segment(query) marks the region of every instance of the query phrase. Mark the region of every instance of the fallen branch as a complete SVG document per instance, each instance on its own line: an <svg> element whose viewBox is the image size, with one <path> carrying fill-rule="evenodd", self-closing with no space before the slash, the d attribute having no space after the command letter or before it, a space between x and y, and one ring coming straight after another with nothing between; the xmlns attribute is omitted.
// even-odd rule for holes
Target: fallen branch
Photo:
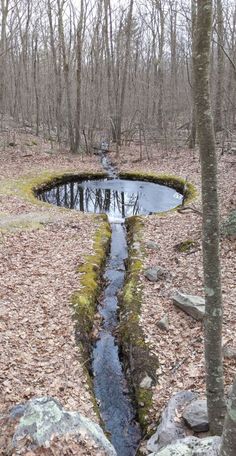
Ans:
<svg viewBox="0 0 236 456"><path fill-rule="evenodd" d="M202 216L203 215L202 212L194 207L190 206L185 206L187 207L181 207L176 210L180 213L183 213L185 211L191 211L195 213L197 213L197 214Z"/></svg>

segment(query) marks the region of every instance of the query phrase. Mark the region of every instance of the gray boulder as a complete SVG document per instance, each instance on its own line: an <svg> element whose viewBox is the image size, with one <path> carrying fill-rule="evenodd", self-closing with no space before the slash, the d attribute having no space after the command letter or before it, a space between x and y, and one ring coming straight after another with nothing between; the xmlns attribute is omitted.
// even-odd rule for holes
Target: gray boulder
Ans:
<svg viewBox="0 0 236 456"><path fill-rule="evenodd" d="M22 440L26 437L31 441L30 448L33 449L49 443L53 436L64 436L68 435L85 436L93 440L97 444L110 456L116 456L116 452L114 448L106 437L100 426L77 412L69 412L65 411L57 400L51 397L32 398L22 407L11 411L13 416L18 413L21 417L13 438L13 448L18 448Z"/></svg>
<svg viewBox="0 0 236 456"><path fill-rule="evenodd" d="M154 282L155 282L162 279L166 277L167 273L163 268L159 267L151 267L153 268L148 268L144 273L145 276L149 281Z"/></svg>
<svg viewBox="0 0 236 456"><path fill-rule="evenodd" d="M221 437L209 437L201 439L193 437L187 437L180 441L170 445L164 448L160 451L153 453L148 456L219 456L220 447L221 441Z"/></svg>
<svg viewBox="0 0 236 456"><path fill-rule="evenodd" d="M150 454L149 456L192 456L192 451L185 445L180 442L179 442L172 445L169 445L165 448L155 453Z"/></svg>
<svg viewBox="0 0 236 456"><path fill-rule="evenodd" d="M155 250L159 250L160 248L159 244L158 244L153 241L147 241L146 246L148 249Z"/></svg>
<svg viewBox="0 0 236 456"><path fill-rule="evenodd" d="M187 436L187 428L183 420L176 421L176 412L178 412L180 408L187 405L196 398L196 394L189 391L182 391L172 396L165 409L162 415L160 424L158 426L156 431L148 441L147 444L147 450L156 452L167 445Z"/></svg>
<svg viewBox="0 0 236 456"><path fill-rule="evenodd" d="M197 400L192 402L185 408L183 413L183 417L188 426L195 432L207 432L209 429L208 415L207 408L207 403L206 399L199 399Z"/></svg>
<svg viewBox="0 0 236 456"><path fill-rule="evenodd" d="M183 310L183 311L197 320L203 320L203 319L205 315L205 299L201 297L192 295L188 295L183 293L179 291L177 291L173 297L173 303L178 307Z"/></svg>

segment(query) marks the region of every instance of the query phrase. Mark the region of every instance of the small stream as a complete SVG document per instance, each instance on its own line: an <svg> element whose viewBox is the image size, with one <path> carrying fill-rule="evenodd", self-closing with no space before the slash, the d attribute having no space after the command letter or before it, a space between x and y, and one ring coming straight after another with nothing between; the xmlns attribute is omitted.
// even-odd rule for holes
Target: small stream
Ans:
<svg viewBox="0 0 236 456"><path fill-rule="evenodd" d="M127 245L125 223L125 218L134 215L146 215L157 212L166 211L179 205L182 199L181 195L171 188L149 182L118 179L115 171L103 153L101 159L104 168L108 173L108 178L85 181L73 181L63 183L41 192L38 197L44 201L61 206L86 212L107 214L111 225L112 235L110 251L107 261L104 276L105 287L99 305L99 311L102 318L102 322L97 341L93 348L92 367L94 378L94 390L100 408L100 412L106 429L115 448L118 456L135 456L141 437L141 429L136 420L136 410L128 386L119 357L119 349L115 334L118 323L118 293L123 288L125 276L125 260L127 256Z"/></svg>

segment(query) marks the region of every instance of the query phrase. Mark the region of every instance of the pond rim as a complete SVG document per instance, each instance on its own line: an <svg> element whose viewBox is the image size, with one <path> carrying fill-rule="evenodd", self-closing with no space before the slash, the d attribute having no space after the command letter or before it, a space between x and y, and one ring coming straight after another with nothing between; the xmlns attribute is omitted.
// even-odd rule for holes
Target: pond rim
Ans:
<svg viewBox="0 0 236 456"><path fill-rule="evenodd" d="M176 190L181 194L185 196L184 201L185 205L197 197L197 191L193 184L182 178L174 175L149 173L137 172L121 172L117 174L117 179L126 180L141 181L159 184L160 185L169 187ZM57 185L72 182L80 182L90 180L94 180L105 179L112 180L112 178L108 177L107 173L101 172L65 172L63 173L54 173L50 176L38 176L40 177L32 180L32 185L30 185L30 192L38 204L46 205L50 204L41 201L37 198L43 191L48 190ZM178 205L176 208L163 212L167 214L172 211L178 209ZM161 212L155 215L162 214ZM28 193L26 188L26 193Z"/></svg>

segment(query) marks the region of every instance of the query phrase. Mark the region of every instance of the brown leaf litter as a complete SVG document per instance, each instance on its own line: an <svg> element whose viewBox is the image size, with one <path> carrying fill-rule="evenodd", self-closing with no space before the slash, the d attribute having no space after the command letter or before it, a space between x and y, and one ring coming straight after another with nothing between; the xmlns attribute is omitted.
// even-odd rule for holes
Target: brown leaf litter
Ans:
<svg viewBox="0 0 236 456"><path fill-rule="evenodd" d="M63 406L71 410L78 410L89 418L97 421L79 350L75 342L73 314L70 304L71 293L79 288L78 266L86 255L92 252L92 238L96 228L88 214L61 211L53 207L36 207L18 195L4 196L0 191L1 215L33 213L37 211L54 214L50 223L46 223L39 229L7 231L3 230L0 235L0 341L1 345L0 368L1 393L0 398L0 413L4 413L13 405L24 401L34 396L50 395L58 398ZM145 266L158 265L169 271L167 278L156 283L150 283L142 276L144 302L140 321L153 350L159 357L160 363L158 383L154 390L154 407L151 413L155 422L173 392L183 389L193 389L204 395L204 375L203 334L201 325L172 305L171 295L177 289L187 293L203 295L203 282L201 242L201 215L191 211L184 213L172 212L162 216L153 215L145 218L144 242L154 240L159 246L158 251L146 249ZM0 180L27 175L33 175L44 170L63 170L94 171L102 169L96 157L79 157L57 150L41 139L24 133L16 135L16 147L8 146L8 135L0 137ZM131 146L122 149L118 159L112 155L119 169L174 174L186 178L200 189L200 167L198 154L185 149L168 152L156 148L152 150L152 159L138 162L138 147ZM224 307L224 343L236 348L235 313L235 243L224 239L221 244ZM55 439L51 447L32 451L23 448L17 452L8 453L10 434L3 432L0 440L1 454L50 455L98 456L103 454L91 442ZM235 204L235 166L228 162L228 156L222 156L219 165L219 179L221 210L222 218ZM235 373L235 360L226 359L225 364L226 385L230 384ZM176 244L191 238L196 244L193 251L183 252L176 251ZM170 323L168 332L158 327L158 322L167 312ZM201 203L199 197L193 204L201 210Z"/></svg>

